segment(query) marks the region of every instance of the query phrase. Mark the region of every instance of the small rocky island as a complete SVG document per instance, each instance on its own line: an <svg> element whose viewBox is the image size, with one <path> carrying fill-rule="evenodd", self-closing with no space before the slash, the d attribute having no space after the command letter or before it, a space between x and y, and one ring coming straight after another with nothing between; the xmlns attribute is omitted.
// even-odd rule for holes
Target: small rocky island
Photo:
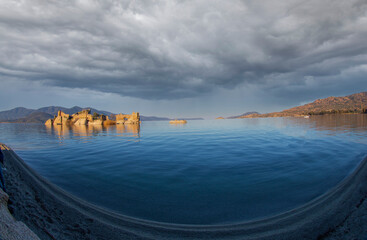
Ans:
<svg viewBox="0 0 367 240"><path fill-rule="evenodd" d="M140 116L138 112L134 112L130 115L126 114L118 114L113 116L114 119L110 119L110 117L103 114L96 113L92 114L90 109L86 109L71 115L70 114L66 114L62 111L58 111L57 115L52 119L48 119L44 124L48 126L63 125L108 125L123 124L140 124Z"/></svg>
<svg viewBox="0 0 367 240"><path fill-rule="evenodd" d="M173 124L185 124L188 122L185 120L180 120L174 119L176 120L172 120L168 123Z"/></svg>

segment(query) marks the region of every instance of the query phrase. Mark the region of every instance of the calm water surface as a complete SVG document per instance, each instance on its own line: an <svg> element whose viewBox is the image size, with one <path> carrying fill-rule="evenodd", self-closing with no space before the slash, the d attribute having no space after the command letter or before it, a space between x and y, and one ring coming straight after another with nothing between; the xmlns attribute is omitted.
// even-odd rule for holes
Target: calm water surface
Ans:
<svg viewBox="0 0 367 240"><path fill-rule="evenodd" d="M86 127L58 127L48 128L44 125L0 124L0 141L9 145L33 168L44 177L64 189L92 203L130 216L163 222L193 224L210 224L231 223L266 217L302 205L329 190L351 173L367 153L367 115L316 116L310 119L296 118L279 118L255 119L199 121L190 121L185 125L174 126L165 121L161 122L143 122L139 128L134 126Z"/></svg>

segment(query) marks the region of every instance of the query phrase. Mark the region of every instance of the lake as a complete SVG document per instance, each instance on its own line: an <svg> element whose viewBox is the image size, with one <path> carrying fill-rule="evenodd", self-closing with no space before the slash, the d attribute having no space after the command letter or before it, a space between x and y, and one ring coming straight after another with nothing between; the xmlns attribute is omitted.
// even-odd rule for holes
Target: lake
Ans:
<svg viewBox="0 0 367 240"><path fill-rule="evenodd" d="M353 171L367 154L367 115L336 115L314 116L308 119L300 118L279 118L191 121L184 125L171 125L166 121L142 122L140 127L132 125L103 127L99 126L48 127L36 124L0 124L0 141L8 145L30 166L42 176L63 189L89 202L110 210L133 217L155 221L185 224L222 224L242 222L267 217L299 206L321 195L335 186Z"/></svg>

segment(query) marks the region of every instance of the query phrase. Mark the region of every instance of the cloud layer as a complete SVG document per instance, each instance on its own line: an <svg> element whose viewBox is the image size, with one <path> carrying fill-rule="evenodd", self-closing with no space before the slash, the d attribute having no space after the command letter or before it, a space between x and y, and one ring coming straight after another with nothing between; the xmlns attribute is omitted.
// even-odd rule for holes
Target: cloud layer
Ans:
<svg viewBox="0 0 367 240"><path fill-rule="evenodd" d="M361 87L367 87L365 79L367 71L367 2L363 0L318 0L302 1L286 0L282 1L206 0L106 1L35 1L1 1L0 16L0 79L34 81L38 84L71 88L85 88L97 91L149 99L171 99L195 97L218 88L231 89L244 84L256 85L278 94L312 91L327 86L343 88L349 84L357 84Z"/></svg>

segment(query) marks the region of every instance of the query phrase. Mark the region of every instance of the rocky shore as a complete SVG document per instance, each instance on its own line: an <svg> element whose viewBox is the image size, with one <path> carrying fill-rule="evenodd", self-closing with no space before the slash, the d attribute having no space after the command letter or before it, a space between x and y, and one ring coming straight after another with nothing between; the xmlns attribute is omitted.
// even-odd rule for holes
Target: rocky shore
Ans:
<svg viewBox="0 0 367 240"><path fill-rule="evenodd" d="M22 159L13 151L4 145L0 144L4 151L5 159L4 163L6 168L5 175L8 191L11 202L9 206L10 211L17 220L25 223L41 239L366 239L367 235L367 158L363 160L353 173L333 189L303 206L288 212L266 219L237 224L209 226L181 225L167 224L136 219L111 212L90 204L71 195L57 187L41 177L24 163Z"/></svg>
<svg viewBox="0 0 367 240"><path fill-rule="evenodd" d="M20 221L16 221L9 211L8 207L8 203L9 197L0 187L0 239L13 240L20 240L24 239L31 240L39 240L39 239L36 234L33 233L24 223Z"/></svg>

